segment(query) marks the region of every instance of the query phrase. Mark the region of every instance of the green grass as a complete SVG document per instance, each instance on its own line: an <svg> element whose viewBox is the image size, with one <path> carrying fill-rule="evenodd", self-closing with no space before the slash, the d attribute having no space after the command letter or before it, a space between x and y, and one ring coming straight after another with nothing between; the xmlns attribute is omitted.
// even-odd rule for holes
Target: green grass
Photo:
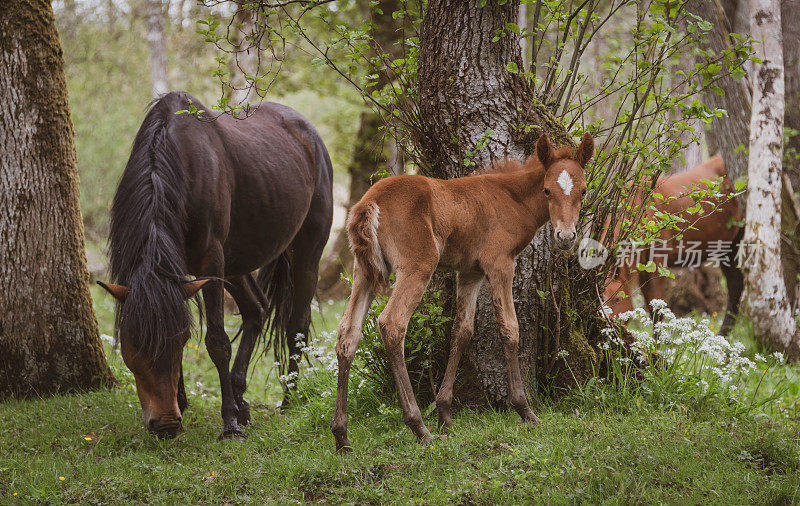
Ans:
<svg viewBox="0 0 800 506"><path fill-rule="evenodd" d="M128 389L4 404L0 409L2 448L0 452L0 503L15 498L34 502L277 503L313 501L368 503L478 503L602 501L619 502L716 503L788 503L800 501L800 444L797 423L717 419L697 413L642 408L623 415L594 410L570 414L556 406L543 409L541 427L526 431L512 413L465 412L457 416L452 437L429 446L418 445L397 414L353 418L350 425L355 454L336 456L328 425L330 410L318 417L301 406L283 415L262 406L255 411L246 442L216 441L220 425L217 399L194 399L185 417L186 432L175 440L162 442L148 435L141 427L135 395Z"/></svg>
<svg viewBox="0 0 800 506"><path fill-rule="evenodd" d="M583 394L537 408L543 423L534 430L524 429L515 413L465 410L458 414L450 437L428 446L419 445L403 424L394 399L373 399L362 389L351 387L350 435L356 451L351 455L337 456L329 428L334 396L319 393L333 388L333 375L325 369L306 375L300 386L305 399L283 414L273 408L281 393L267 357L254 364L249 397L253 404L253 419L244 442L217 441L220 430L218 379L200 340L194 338L184 360L191 405L184 415L185 432L175 440L161 442L144 431L133 385L115 351L107 350L121 386L113 390L24 401L5 402L0 407L0 503L234 503L429 503L436 504L609 502L614 503L800 503L800 423L796 417L732 416L726 410L653 406L635 399L616 410ZM93 288L101 333L110 333L113 305L105 294ZM338 304L313 312L317 333L334 328L342 306ZM433 426L436 413L426 408L426 421ZM229 317L228 326L237 327L236 317ZM787 366L777 372L797 371Z"/></svg>

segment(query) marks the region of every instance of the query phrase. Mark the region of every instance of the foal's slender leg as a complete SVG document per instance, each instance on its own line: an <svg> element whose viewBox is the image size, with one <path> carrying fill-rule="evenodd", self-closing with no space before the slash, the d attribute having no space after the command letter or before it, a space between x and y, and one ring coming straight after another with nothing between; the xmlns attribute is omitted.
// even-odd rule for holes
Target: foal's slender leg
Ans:
<svg viewBox="0 0 800 506"><path fill-rule="evenodd" d="M223 421L223 431L220 437L227 437L244 436L237 422L238 407L235 401L229 367L231 355L231 346L229 338L224 328L224 290L222 280L212 280L205 285L203 294L206 309L207 331L205 338L206 346L210 357L215 365L219 375L222 397L221 413ZM220 278L224 276L222 247L218 246L210 260L208 268L204 270L204 274Z"/></svg>
<svg viewBox="0 0 800 506"><path fill-rule="evenodd" d="M512 285L514 270L513 259L506 259L497 266L497 261L492 262L496 265L490 270L486 270L496 316L503 340L504 352L507 365L509 386L509 399L512 405L524 420L535 424L540 421L531 410L523 386L518 358L519 340L519 330L513 300Z"/></svg>
<svg viewBox="0 0 800 506"><path fill-rule="evenodd" d="M336 404L331 426L335 439L337 452L353 451L347 436L347 404L349 373L358 345L362 337L362 325L373 298L372 293L357 264L354 269L352 293L346 310L338 328L338 337L336 347L336 351L338 362L338 378Z"/></svg>
<svg viewBox="0 0 800 506"><path fill-rule="evenodd" d="M474 328L474 319L477 299L483 280L482 275L466 275L459 272L457 280L457 308L451 336L451 349L444 378L436 397L437 409L440 429L447 430L452 426L451 411L453 388L458 365L464 349L471 339Z"/></svg>
<svg viewBox="0 0 800 506"><path fill-rule="evenodd" d="M257 286L251 275L247 274L243 277L231 279L228 290L235 300L242 318L242 334L234 363L231 372L231 378L234 396L238 409L237 421L241 425L249 424L250 416L249 404L243 399L243 395L246 390L247 373L252 353L258 338L263 328L266 318L266 312L260 300L263 296L259 297L252 289Z"/></svg>
<svg viewBox="0 0 800 506"><path fill-rule="evenodd" d="M420 410L416 402L404 359L404 342L407 325L414 310L418 304L429 282L435 266L434 262L434 267L427 269L416 265L409 274L398 268L396 285L384 310L378 320L381 336L387 350L388 360L392 369L404 418L406 424L422 442L429 442L434 438L423 422Z"/></svg>

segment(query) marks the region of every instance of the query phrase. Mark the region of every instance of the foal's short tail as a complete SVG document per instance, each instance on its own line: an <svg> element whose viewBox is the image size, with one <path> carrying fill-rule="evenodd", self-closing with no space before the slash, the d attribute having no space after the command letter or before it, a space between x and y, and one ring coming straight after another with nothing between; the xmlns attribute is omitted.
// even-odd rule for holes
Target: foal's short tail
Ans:
<svg viewBox="0 0 800 506"><path fill-rule="evenodd" d="M388 270L378 240L377 234L379 223L380 210L376 202L358 202L352 208L349 215L347 229L351 247L356 263L363 274L372 291L376 295L380 294L388 284Z"/></svg>

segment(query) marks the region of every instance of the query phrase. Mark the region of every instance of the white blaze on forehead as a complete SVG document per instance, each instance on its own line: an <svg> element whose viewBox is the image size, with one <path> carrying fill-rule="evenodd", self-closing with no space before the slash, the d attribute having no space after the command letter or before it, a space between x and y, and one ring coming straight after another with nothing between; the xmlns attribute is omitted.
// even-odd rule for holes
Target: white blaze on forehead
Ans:
<svg viewBox="0 0 800 506"><path fill-rule="evenodd" d="M565 195L569 196L574 185L573 181L571 177L566 170L563 170L559 176L557 182L564 192Z"/></svg>

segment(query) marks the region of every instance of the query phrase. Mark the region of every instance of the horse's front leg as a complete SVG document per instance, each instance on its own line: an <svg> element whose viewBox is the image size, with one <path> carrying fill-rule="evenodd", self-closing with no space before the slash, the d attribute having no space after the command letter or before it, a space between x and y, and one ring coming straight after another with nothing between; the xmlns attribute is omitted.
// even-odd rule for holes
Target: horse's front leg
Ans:
<svg viewBox="0 0 800 506"><path fill-rule="evenodd" d="M266 320L266 302L263 295L250 274L243 277L232 279L228 288L229 293L234 297L242 319L242 334L237 352L231 372L231 379L233 388L234 398L238 408L237 420L240 425L247 425L250 420L250 412L249 405L243 398L247 385L247 374L253 350Z"/></svg>
<svg viewBox="0 0 800 506"><path fill-rule="evenodd" d="M499 263L496 259L492 268L486 270L494 308L503 341L504 353L508 370L509 396L510 403L524 420L532 424L538 424L539 420L530 408L524 389L521 376L518 354L519 346L519 329L513 301L512 285L514 270L513 259L505 259Z"/></svg>
<svg viewBox="0 0 800 506"><path fill-rule="evenodd" d="M223 421L223 431L219 438L232 437L244 437L237 420L238 410L233 391L230 371L231 347L229 338L224 328L224 295L223 280L210 280L204 287L204 299L206 311L207 329L205 340L209 355L216 367L220 380L222 399L221 413ZM206 271L210 276L223 277L221 248L214 267Z"/></svg>

